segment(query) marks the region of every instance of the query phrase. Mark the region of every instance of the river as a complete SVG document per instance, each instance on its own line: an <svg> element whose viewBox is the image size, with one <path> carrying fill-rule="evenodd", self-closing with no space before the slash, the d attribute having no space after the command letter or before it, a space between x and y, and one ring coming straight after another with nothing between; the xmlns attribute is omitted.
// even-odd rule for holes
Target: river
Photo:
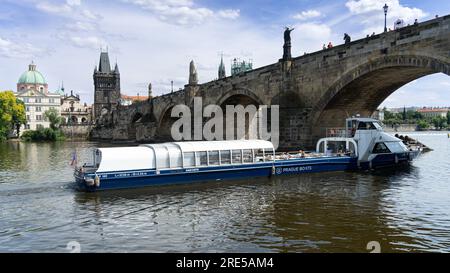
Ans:
<svg viewBox="0 0 450 273"><path fill-rule="evenodd" d="M379 242L382 252L450 252L450 140L445 133L407 133L435 150L419 157L409 168L371 172L345 172L314 174L277 178L268 178L240 181L215 182L184 186L157 187L135 190L125 190L97 193L78 193L73 187L71 153L76 147L79 163L88 160L93 147L99 144L87 142L33 143L8 142L0 144L0 252L69 252L67 246L71 241L79 245L82 252L368 252L367 244L372 241Z"/></svg>

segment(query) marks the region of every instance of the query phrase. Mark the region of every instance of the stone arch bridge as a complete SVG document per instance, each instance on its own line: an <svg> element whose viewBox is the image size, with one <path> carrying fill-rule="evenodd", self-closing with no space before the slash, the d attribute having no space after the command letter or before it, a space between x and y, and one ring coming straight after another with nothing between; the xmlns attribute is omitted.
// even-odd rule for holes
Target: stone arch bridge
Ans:
<svg viewBox="0 0 450 273"><path fill-rule="evenodd" d="M171 110L174 105L183 104L192 107L193 97L203 97L203 106L214 104L218 105L231 104L280 105L280 149L312 147L317 139L325 134L327 127L343 127L345 117L358 114L365 116L370 116L386 98L405 84L424 76L436 73L444 73L450 76L450 15L407 27L358 40L329 49L286 60L280 60L276 63L233 76L202 84L187 84L183 90L154 98L146 102L141 102L128 106L122 106L112 113L112 122L104 124L99 123L90 135L95 139L147 142L170 141Z"/></svg>

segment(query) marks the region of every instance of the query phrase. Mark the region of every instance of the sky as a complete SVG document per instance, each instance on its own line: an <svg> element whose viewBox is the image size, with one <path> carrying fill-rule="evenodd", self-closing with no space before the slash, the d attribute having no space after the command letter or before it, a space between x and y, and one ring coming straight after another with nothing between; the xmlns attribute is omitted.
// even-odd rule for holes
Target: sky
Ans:
<svg viewBox="0 0 450 273"><path fill-rule="evenodd" d="M92 76L94 68L98 63L101 49L108 51L112 65L117 61L121 75L121 92L129 95L146 94L148 83L152 83L154 96L170 92L172 80L176 91L187 83L190 59L196 63L200 83L217 79L217 70L222 54L229 75L232 58L251 59L255 68L277 62L282 57L283 31L284 26L296 27L292 37L292 55L296 56L321 50L323 43L342 44L344 32L349 33L353 40L361 38L372 32L381 33L384 27L384 15L382 9L386 1L389 7L388 22L390 27L398 17L411 24L416 18L420 21L431 19L436 15L450 14L450 1L381 0L339 0L335 1L311 0L159 0L0 0L0 90L15 90L18 77L27 70L29 62L34 61L48 82L50 91L57 90L63 81L66 92L73 90L86 102L92 103L94 90ZM389 107L418 106L450 106L450 77L442 74L435 74L411 82L394 93L381 105Z"/></svg>

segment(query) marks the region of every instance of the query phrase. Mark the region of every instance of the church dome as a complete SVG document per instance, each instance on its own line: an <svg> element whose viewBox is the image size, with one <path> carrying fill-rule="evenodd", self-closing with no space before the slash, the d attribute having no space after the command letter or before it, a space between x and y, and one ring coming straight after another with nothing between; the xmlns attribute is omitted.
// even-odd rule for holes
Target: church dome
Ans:
<svg viewBox="0 0 450 273"><path fill-rule="evenodd" d="M46 83L46 81L42 74L38 71L36 69L36 65L33 63L29 65L29 70L23 73L19 79L18 82L20 84L40 84L45 85Z"/></svg>

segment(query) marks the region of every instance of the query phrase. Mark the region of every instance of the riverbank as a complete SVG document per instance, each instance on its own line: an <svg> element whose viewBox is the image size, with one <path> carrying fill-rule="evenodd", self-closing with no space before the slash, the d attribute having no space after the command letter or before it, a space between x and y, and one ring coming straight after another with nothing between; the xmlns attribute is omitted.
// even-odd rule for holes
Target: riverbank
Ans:
<svg viewBox="0 0 450 273"><path fill-rule="evenodd" d="M418 129L418 125L414 124L402 124L400 125L393 126L391 125L385 125L384 127L384 131L387 132L391 133L404 132L444 132L444 133L450 130L447 129L439 130L426 129L428 130L420 130Z"/></svg>

